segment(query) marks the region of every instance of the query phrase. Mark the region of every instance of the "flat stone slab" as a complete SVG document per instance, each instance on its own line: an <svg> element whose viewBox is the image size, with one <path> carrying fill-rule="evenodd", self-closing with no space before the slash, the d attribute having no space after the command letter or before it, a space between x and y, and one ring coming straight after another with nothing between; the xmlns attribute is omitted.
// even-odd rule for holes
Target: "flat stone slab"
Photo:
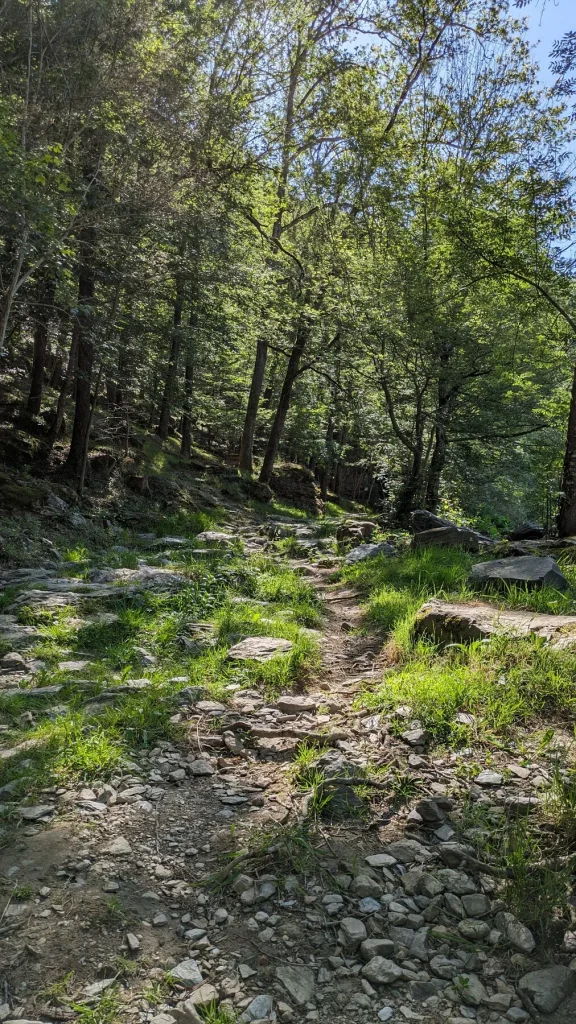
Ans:
<svg viewBox="0 0 576 1024"><path fill-rule="evenodd" d="M255 660L260 662L264 662L278 655L289 653L293 648L293 642L284 639L271 637L248 637L231 648L228 652L228 658L234 660Z"/></svg>
<svg viewBox="0 0 576 1024"><path fill-rule="evenodd" d="M297 715L306 712L315 712L321 700L310 696L298 695L283 695L276 701L276 707L284 713Z"/></svg>
<svg viewBox="0 0 576 1024"><path fill-rule="evenodd" d="M477 553L480 549L481 536L476 532L467 528L450 525L437 527L416 533L412 539L412 547L417 548L429 546L436 546L458 548Z"/></svg>
<svg viewBox="0 0 576 1024"><path fill-rule="evenodd" d="M567 648L576 646L576 616L569 616L538 613L519 609L499 609L486 602L470 603L453 603L433 599L421 606L417 614L415 630L418 635L430 635L439 643L468 642L479 639L487 639L496 635L525 636L532 635L542 637L555 648Z"/></svg>
<svg viewBox="0 0 576 1024"><path fill-rule="evenodd" d="M353 564L382 555L393 555L395 552L394 546L386 542L370 543L361 544L354 548L345 556L345 564Z"/></svg>
<svg viewBox="0 0 576 1024"><path fill-rule="evenodd" d="M235 537L231 534L220 531L213 531L207 530L195 536L194 540L201 543L210 543L222 545L230 545L234 543Z"/></svg>
<svg viewBox="0 0 576 1024"><path fill-rule="evenodd" d="M523 556L499 559L478 563L473 566L469 579L471 584L480 585L493 583L498 584L517 584L531 589L545 586L563 591L569 589L569 585L562 573L555 560L549 556L523 555Z"/></svg>

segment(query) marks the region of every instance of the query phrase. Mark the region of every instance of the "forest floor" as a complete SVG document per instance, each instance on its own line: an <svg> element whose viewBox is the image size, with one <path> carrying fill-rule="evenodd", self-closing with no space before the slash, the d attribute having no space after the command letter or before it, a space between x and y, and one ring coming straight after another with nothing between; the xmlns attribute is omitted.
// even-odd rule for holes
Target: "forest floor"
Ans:
<svg viewBox="0 0 576 1024"><path fill-rule="evenodd" d="M176 537L75 523L51 529L49 519L5 520L0 677L0 799L4 818L0 862L0 1020L213 1024L264 1019L326 1021L518 1024L537 1015L528 995L560 1006L545 1017L554 1024L576 1020L572 907L571 870L561 858L576 842L576 785L573 766L576 656L529 639L454 645L442 651L413 637L414 611L430 594L463 595L471 559L459 552L409 552L344 567L334 539L336 520L311 519L285 508L261 515L231 504L224 515L191 514ZM509 593L507 603L571 611L575 596L551 593L530 597ZM280 653L257 648L234 650L246 638L274 641ZM529 972L544 969L530 988Z"/></svg>

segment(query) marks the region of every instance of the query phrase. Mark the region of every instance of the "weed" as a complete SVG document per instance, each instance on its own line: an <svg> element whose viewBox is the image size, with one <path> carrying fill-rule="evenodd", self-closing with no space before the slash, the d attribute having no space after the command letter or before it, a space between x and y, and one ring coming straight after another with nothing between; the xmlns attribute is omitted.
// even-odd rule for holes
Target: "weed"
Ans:
<svg viewBox="0 0 576 1024"><path fill-rule="evenodd" d="M91 1007L85 1004L78 1004L72 1003L71 1007L77 1014L77 1024L118 1024L120 1017L120 1005L118 995L109 989L103 992L101 999L95 1007Z"/></svg>
<svg viewBox="0 0 576 1024"><path fill-rule="evenodd" d="M70 994L75 975L75 971L70 971L61 979L53 983L39 993L39 998L51 1006L58 1005L67 1000Z"/></svg>
<svg viewBox="0 0 576 1024"><path fill-rule="evenodd" d="M25 884L24 885L16 886L12 889L11 894L12 899L18 901L25 901L31 899L33 895L33 890L31 885Z"/></svg>
<svg viewBox="0 0 576 1024"><path fill-rule="evenodd" d="M199 1009L199 1015L206 1024L234 1024L237 1018L236 1014L224 1006L219 1006L215 1001Z"/></svg>

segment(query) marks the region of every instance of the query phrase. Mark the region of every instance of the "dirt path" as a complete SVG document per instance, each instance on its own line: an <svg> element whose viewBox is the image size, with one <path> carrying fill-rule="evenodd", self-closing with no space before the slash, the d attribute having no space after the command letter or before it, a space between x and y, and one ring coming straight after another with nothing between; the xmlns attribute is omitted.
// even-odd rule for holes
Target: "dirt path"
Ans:
<svg viewBox="0 0 576 1024"><path fill-rule="evenodd" d="M492 880L474 881L465 876L403 887L419 863L443 870L439 839L429 825L407 833L414 846L386 867L367 865L365 859L405 832L408 808L391 811L389 794L376 792L370 817L318 824L315 850L298 822L303 800L289 773L299 739L322 730L342 733L332 748L340 758L360 765L390 759L419 779L420 792L444 821L445 770L372 726L367 729L350 706L357 692L382 673L378 639L358 633L362 613L354 591L332 582L333 571L300 561L296 563L322 595L327 609L321 637L322 667L309 685L310 710L284 714L251 692L234 694L228 710L220 714L222 739L213 748L198 741L215 713L183 709L188 741L178 745L164 743L135 759L108 787L44 795L59 800L59 812L49 827L21 822L14 846L0 852L0 874L18 893L4 907L0 928L0 981L7 1006L0 1019L80 1020L84 1024L109 1024L129 1020L158 1024L198 1024L196 1009L183 1002L191 995L196 1007L216 1001L247 1021L275 1015L282 1021L358 1022L395 1021L522 1024L522 1015L507 1017L508 1006L520 1008L512 983L533 961L516 951L516 966L507 965L510 949L449 940L446 911L437 893L452 891L451 906L457 910L463 890L490 904ZM224 854L244 850L258 836L262 849L273 840L277 854L248 861L233 888L212 888L206 880L222 868ZM226 736L242 736L238 721L251 723L254 746L236 750L225 747ZM477 1003L447 986L456 973L482 989ZM368 971L369 953L359 953L359 942L367 938L375 942L380 962ZM565 1024L576 1019L568 1001L550 1022ZM432 921L447 934L429 950L427 934ZM434 973L428 964L434 956L445 957L448 965ZM265 542L255 533L247 534L253 551ZM72 1001L94 1009L93 1016L73 1010ZM184 984L174 982L186 969L191 979ZM222 1015L211 1024L226 1024Z"/></svg>

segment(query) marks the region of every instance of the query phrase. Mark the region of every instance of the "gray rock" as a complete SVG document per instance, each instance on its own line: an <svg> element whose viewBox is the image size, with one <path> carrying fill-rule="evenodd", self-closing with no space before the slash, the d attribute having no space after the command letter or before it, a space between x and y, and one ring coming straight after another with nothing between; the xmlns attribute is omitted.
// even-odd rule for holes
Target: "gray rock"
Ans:
<svg viewBox="0 0 576 1024"><path fill-rule="evenodd" d="M488 770L484 770L477 775L474 781L481 786L501 786L503 781L503 776L499 773Z"/></svg>
<svg viewBox="0 0 576 1024"><path fill-rule="evenodd" d="M132 853L132 849L128 841L123 837L119 837L112 840L100 848L100 853L111 856L124 856Z"/></svg>
<svg viewBox="0 0 576 1024"><path fill-rule="evenodd" d="M345 949L349 951L354 951L367 937L366 928L362 920L350 917L345 917L340 922L340 927L338 937L339 944Z"/></svg>
<svg viewBox="0 0 576 1024"><path fill-rule="evenodd" d="M392 856L401 864L410 864L416 862L422 863L430 859L430 854L426 847L415 840L406 839L402 839L389 844L386 848L386 852Z"/></svg>
<svg viewBox="0 0 576 1024"><path fill-rule="evenodd" d="M563 591L569 589L569 585L559 568L555 560L549 556L537 556L527 555L518 557L507 558L478 563L472 567L470 578L471 584L482 585L491 583L500 584L517 584L531 589L544 586Z"/></svg>
<svg viewBox="0 0 576 1024"><path fill-rule="evenodd" d="M265 662L278 655L289 653L293 648L293 642L284 639L272 637L249 637L229 649L227 657L232 660L254 660L260 662Z"/></svg>
<svg viewBox="0 0 576 1024"><path fill-rule="evenodd" d="M46 818L54 813L55 809L54 805L49 805L24 806L20 806L18 813L24 820L33 822Z"/></svg>
<svg viewBox="0 0 576 1024"><path fill-rule="evenodd" d="M250 1004L246 1008L239 1019L239 1021L252 1021L261 1020L269 1017L273 1010L273 1000L271 996L267 994L260 994L254 998Z"/></svg>
<svg viewBox="0 0 576 1024"><path fill-rule="evenodd" d="M514 1006L509 1008L505 1015L507 1020L512 1022L512 1024L524 1024L524 1022L528 1021L530 1016L528 1012L519 1007Z"/></svg>
<svg viewBox="0 0 576 1024"><path fill-rule="evenodd" d="M474 531L467 528L451 525L438 527L417 533L412 537L412 547L417 548L428 546L436 546L460 548L470 552L479 552L481 536Z"/></svg>
<svg viewBox="0 0 576 1024"><path fill-rule="evenodd" d="M181 962L170 970L170 974L186 987L192 988L203 983L203 978L196 960L192 959L188 959Z"/></svg>
<svg viewBox="0 0 576 1024"><path fill-rule="evenodd" d="M520 952L529 954L534 950L536 944L533 936L530 930L524 925L512 914L508 912L501 912L496 915L495 922L496 927L503 935L513 948Z"/></svg>
<svg viewBox="0 0 576 1024"><path fill-rule="evenodd" d="M489 935L490 929L489 923L471 918L467 918L459 922L458 926L458 930L463 937L471 941L481 941Z"/></svg>
<svg viewBox="0 0 576 1024"><path fill-rule="evenodd" d="M565 999L576 990L576 976L568 967L556 965L539 970L530 972L521 978L518 984L518 990L522 997L526 997L538 1011L545 1013L553 1013Z"/></svg>
<svg viewBox="0 0 576 1024"><path fill-rule="evenodd" d="M363 959L368 962L376 956L386 958L393 956L394 952L394 943L390 939L378 938L368 938L361 943L360 952Z"/></svg>
<svg viewBox="0 0 576 1024"><path fill-rule="evenodd" d="M306 695L296 695L286 694L279 697L274 706L284 713L297 715L306 712L315 712L321 699Z"/></svg>
<svg viewBox="0 0 576 1024"><path fill-rule="evenodd" d="M419 533L433 529L445 527L450 527L454 525L451 521L438 516L427 510L419 509L413 511L410 516L410 525L413 533Z"/></svg>
<svg viewBox="0 0 576 1024"><path fill-rule="evenodd" d="M382 853L378 854L372 855L366 857L365 860L368 865L372 867L390 867L397 863L396 858L386 853Z"/></svg>
<svg viewBox="0 0 576 1024"><path fill-rule="evenodd" d="M508 539L516 541L534 539L542 539L545 534L544 528L540 525L532 521L528 521L521 524L508 533Z"/></svg>
<svg viewBox="0 0 576 1024"><path fill-rule="evenodd" d="M367 980L374 984L381 984L388 985L400 980L404 977L404 973L403 969L393 961L380 956L376 956L363 967L361 973Z"/></svg>
<svg viewBox="0 0 576 1024"><path fill-rule="evenodd" d="M282 965L276 969L276 977L284 986L291 997L298 1005L302 1006L309 1002L313 1001L315 986L314 972L311 968L301 965Z"/></svg>
<svg viewBox="0 0 576 1024"><path fill-rule="evenodd" d="M488 996L487 990L476 974L459 974L454 979L454 985L462 1001L466 1005L476 1007L482 1005Z"/></svg>
<svg viewBox="0 0 576 1024"><path fill-rule="evenodd" d="M436 978L429 981L411 981L408 986L408 991L411 998L416 1001L422 1002L427 999L438 994L448 986L449 982Z"/></svg>
<svg viewBox="0 0 576 1024"><path fill-rule="evenodd" d="M490 913L491 907L491 902L485 894L478 893L466 894L462 896L461 902L467 916L473 918L481 918Z"/></svg>
<svg viewBox="0 0 576 1024"><path fill-rule="evenodd" d="M463 872L448 868L438 870L438 876L443 883L446 890L459 896L476 892L476 886L470 877Z"/></svg>
<svg viewBox="0 0 576 1024"><path fill-rule="evenodd" d="M455 959L450 959L442 955L438 955L430 960L429 965L433 974L442 979L451 980L455 978L461 970L462 966L462 961Z"/></svg>
<svg viewBox="0 0 576 1024"><path fill-rule="evenodd" d="M359 545L350 551L346 556L344 560L346 564L355 564L365 560L377 557L381 555L385 555L389 556L395 554L395 548L390 544L385 541L380 543L368 543Z"/></svg>
<svg viewBox="0 0 576 1024"><path fill-rule="evenodd" d="M356 895L360 897L371 897L376 898L382 894L382 885L367 875L359 875L354 878L351 887L351 891Z"/></svg>
<svg viewBox="0 0 576 1024"><path fill-rule="evenodd" d="M379 912L382 908L381 903L371 897L365 897L360 900L358 904L358 909L360 913L370 915Z"/></svg>

